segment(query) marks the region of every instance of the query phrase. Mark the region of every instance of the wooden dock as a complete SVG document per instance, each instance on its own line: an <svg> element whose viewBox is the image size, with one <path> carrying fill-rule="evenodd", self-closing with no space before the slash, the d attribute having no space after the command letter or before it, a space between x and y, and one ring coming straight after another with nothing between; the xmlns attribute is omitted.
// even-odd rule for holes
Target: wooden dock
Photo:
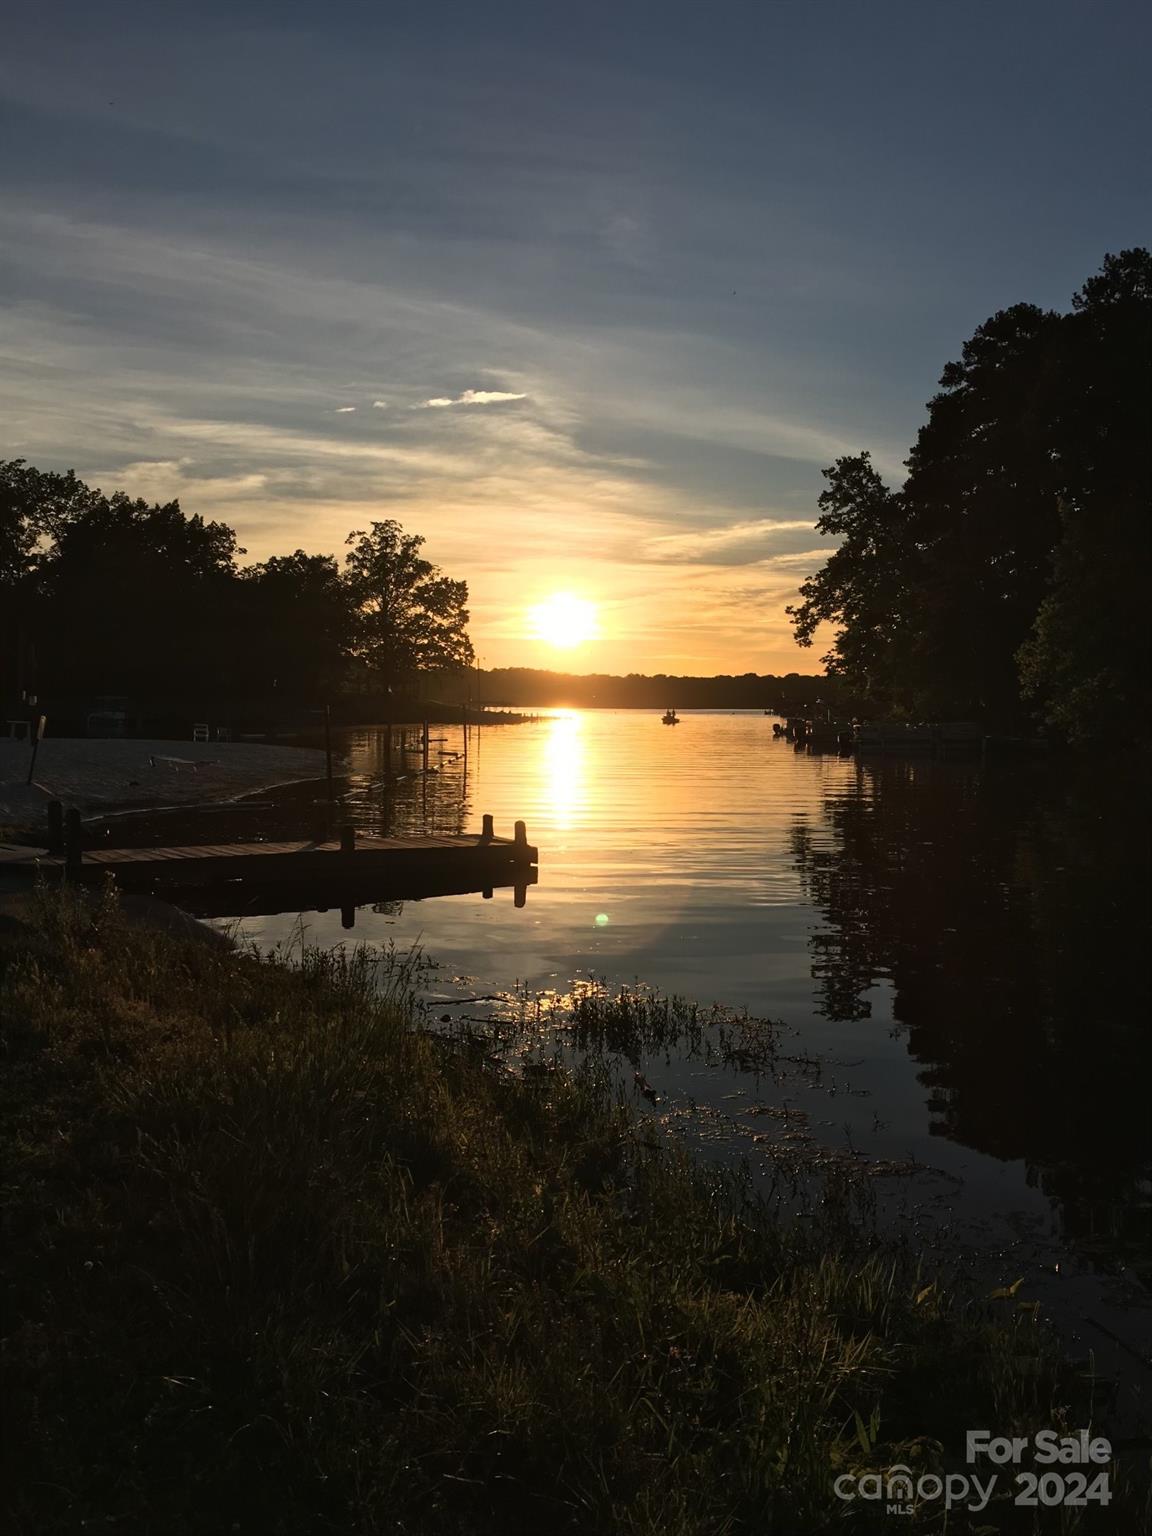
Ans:
<svg viewBox="0 0 1152 1536"><path fill-rule="evenodd" d="M515 886L519 905L525 888L536 881L537 848L529 844L521 821L512 840L494 836L487 816L482 834L377 838L356 836L346 827L338 840L276 841L186 846L82 849L74 832L65 851L0 844L0 874L98 884L110 876L124 891L180 892L181 903L210 913L298 910L319 905L344 907L385 899L417 899L432 895L490 891L497 886Z"/></svg>

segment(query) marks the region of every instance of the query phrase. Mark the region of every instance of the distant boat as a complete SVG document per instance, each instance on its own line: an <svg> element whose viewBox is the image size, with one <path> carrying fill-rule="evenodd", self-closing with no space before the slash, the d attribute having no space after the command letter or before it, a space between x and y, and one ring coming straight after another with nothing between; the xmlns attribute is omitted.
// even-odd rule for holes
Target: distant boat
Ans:
<svg viewBox="0 0 1152 1536"><path fill-rule="evenodd" d="M679 717L677 716L674 707L666 711L662 717L662 723L666 725L676 725L680 723Z"/></svg>

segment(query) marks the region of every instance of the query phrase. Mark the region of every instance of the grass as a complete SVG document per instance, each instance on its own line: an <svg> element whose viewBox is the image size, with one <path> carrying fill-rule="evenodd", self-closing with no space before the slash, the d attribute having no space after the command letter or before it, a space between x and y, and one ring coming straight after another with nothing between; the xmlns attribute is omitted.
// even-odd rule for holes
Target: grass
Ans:
<svg viewBox="0 0 1152 1536"><path fill-rule="evenodd" d="M950 1299L903 1254L879 1251L848 1227L790 1230L768 1219L738 1176L699 1172L633 1117L596 1071L517 1073L494 1065L479 1046L421 1031L403 967L382 978L368 951L265 960L126 926L115 903L40 892L27 922L0 919L4 1012L9 1530L40 1536L91 1529L197 1536L228 1532L509 1536L565 1532L692 1536L865 1530L867 1519L832 1495L837 1473L900 1462L927 1469L958 1448L971 1425L1011 1434L1061 1422L1059 1365L1032 1312ZM955 1510L946 1529L1033 1529L994 1507L971 1519ZM903 1522L900 1529L941 1529L938 1504Z"/></svg>

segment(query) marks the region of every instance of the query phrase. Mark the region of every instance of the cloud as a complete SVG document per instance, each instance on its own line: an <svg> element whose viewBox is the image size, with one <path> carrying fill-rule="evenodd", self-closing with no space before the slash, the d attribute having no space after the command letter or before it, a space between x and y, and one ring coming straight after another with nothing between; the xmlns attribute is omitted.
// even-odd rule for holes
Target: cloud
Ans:
<svg viewBox="0 0 1152 1536"><path fill-rule="evenodd" d="M335 413L340 414L353 413L358 409L354 406L343 406L335 408Z"/></svg>
<svg viewBox="0 0 1152 1536"><path fill-rule="evenodd" d="M421 408L442 408L460 405L488 405L522 400L528 398L525 393L468 389L456 397L433 397L424 401Z"/></svg>
<svg viewBox="0 0 1152 1536"><path fill-rule="evenodd" d="M802 532L809 539L813 532L813 519L779 519L771 517L744 521L721 527L694 530L656 537L648 542L642 552L642 558L656 562L716 564L747 563L760 557L763 542L775 537Z"/></svg>
<svg viewBox="0 0 1152 1536"><path fill-rule="evenodd" d="M383 410L388 408L388 402L380 399L376 399L372 401L372 408L374 409Z"/></svg>

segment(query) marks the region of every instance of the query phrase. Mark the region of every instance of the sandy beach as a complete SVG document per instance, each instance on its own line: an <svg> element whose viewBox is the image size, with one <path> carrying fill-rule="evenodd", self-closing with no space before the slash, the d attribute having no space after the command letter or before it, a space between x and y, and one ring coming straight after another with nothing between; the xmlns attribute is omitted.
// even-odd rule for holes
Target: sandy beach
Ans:
<svg viewBox="0 0 1152 1536"><path fill-rule="evenodd" d="M58 738L47 737L40 745L31 787L26 784L32 748L25 743L0 739L0 824L30 824L42 820L48 800L55 799L86 813L138 806L147 807L225 800L273 785L325 776L325 754L319 750L266 744Z"/></svg>

